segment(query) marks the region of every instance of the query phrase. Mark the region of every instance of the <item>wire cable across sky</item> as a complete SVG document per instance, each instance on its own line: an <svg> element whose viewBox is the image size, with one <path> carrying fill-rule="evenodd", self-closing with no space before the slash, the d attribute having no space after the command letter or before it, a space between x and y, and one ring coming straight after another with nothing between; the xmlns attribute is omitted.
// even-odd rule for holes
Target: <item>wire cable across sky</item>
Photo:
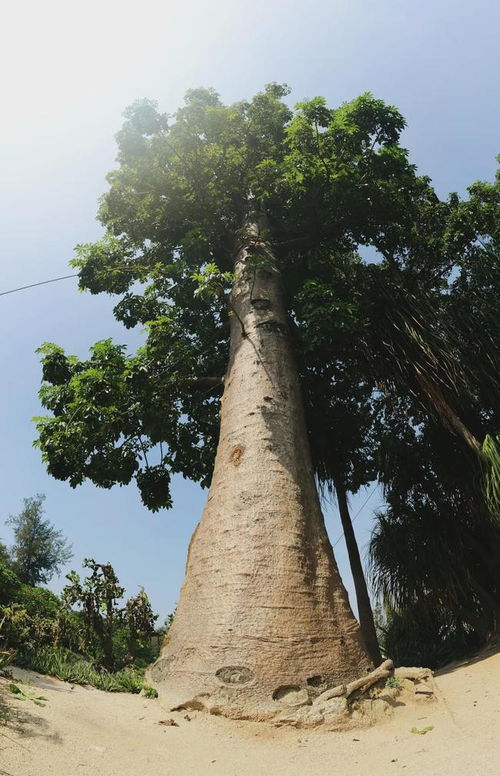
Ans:
<svg viewBox="0 0 500 776"><path fill-rule="evenodd" d="M70 278L78 277L78 273L68 275L55 278L30 284L12 289L6 291L0 292L0 296L5 295L11 294L16 292L43 285L59 281Z"/></svg>

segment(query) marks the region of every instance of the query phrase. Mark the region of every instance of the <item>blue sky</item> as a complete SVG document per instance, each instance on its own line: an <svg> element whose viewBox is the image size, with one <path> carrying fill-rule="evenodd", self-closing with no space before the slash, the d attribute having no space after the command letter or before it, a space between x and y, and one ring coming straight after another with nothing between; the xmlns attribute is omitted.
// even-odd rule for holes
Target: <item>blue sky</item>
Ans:
<svg viewBox="0 0 500 776"><path fill-rule="evenodd" d="M452 190L463 192L474 179L492 179L500 150L499 133L500 114L498 50L500 7L494 0L476 0L475 4L445 0L307 0L211 0L120 2L104 0L81 3L24 1L3 12L4 37L0 58L4 81L0 152L2 176L0 291L66 274L75 244L98 238L101 229L94 220L99 195L106 189L105 174L113 167L115 151L113 136L120 126L122 110L139 96L157 99L163 111L174 112L187 88L213 85L227 102L250 96L271 80L290 83L294 101L322 93L332 106L368 91L399 107L409 123L403 141L420 170L430 175L441 196ZM0 468L3 482L0 509L0 537L9 542L12 536L1 520L20 510L22 497L45 492L47 515L75 545L72 567L79 567L84 556L112 562L129 595L144 585L162 618L175 607L190 535L200 516L206 493L179 478L174 485L174 510L153 515L143 509L134 486L105 491L86 485L76 490L47 476L32 442L35 435L31 417L41 413L37 397L41 371L34 351L43 341L54 341L82 357L92 342L109 336L135 347L141 335L128 333L111 318L112 298L78 293L74 279L0 297L2 379ZM365 547L379 495L374 493L355 522L361 547ZM334 543L342 535L335 509L327 509L327 524ZM334 548L348 588L352 590L342 541ZM352 498L353 515L357 513L371 491ZM51 585L60 590L62 579Z"/></svg>

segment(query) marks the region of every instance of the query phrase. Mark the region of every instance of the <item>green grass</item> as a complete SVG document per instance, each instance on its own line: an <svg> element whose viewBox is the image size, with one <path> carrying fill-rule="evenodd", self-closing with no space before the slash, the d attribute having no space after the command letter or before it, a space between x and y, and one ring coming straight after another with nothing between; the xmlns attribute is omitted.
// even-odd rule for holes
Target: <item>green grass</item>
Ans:
<svg viewBox="0 0 500 776"><path fill-rule="evenodd" d="M77 654L63 647L43 646L36 648L32 648L19 651L16 657L16 665L55 677L73 684L89 685L108 692L122 692L139 693L144 687L144 671L133 667L125 668L113 673L103 670L97 670L92 662Z"/></svg>

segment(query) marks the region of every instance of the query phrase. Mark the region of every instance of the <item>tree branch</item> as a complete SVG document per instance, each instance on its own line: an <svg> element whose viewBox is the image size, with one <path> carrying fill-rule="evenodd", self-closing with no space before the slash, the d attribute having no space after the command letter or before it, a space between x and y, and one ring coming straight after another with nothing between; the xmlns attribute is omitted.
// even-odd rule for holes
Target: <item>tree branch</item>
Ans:
<svg viewBox="0 0 500 776"><path fill-rule="evenodd" d="M203 376L196 378L188 378L182 382L187 386L194 389L207 389L211 388L215 389L223 386L224 382L224 376Z"/></svg>

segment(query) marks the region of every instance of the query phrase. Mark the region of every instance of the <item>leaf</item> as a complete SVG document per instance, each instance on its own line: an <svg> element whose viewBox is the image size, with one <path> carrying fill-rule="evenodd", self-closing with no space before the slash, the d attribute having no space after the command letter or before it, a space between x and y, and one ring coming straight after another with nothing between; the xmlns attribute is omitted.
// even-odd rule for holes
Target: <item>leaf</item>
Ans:
<svg viewBox="0 0 500 776"><path fill-rule="evenodd" d="M32 692L26 691L14 684L9 684L9 691L13 694L19 697L19 699L23 700L27 699L39 706L43 707L46 705L41 701L47 701L48 699L42 696L37 696Z"/></svg>
<svg viewBox="0 0 500 776"><path fill-rule="evenodd" d="M420 735L424 735L434 729L434 726L430 725L432 726L428 726L421 729L414 727L410 730L411 733Z"/></svg>

